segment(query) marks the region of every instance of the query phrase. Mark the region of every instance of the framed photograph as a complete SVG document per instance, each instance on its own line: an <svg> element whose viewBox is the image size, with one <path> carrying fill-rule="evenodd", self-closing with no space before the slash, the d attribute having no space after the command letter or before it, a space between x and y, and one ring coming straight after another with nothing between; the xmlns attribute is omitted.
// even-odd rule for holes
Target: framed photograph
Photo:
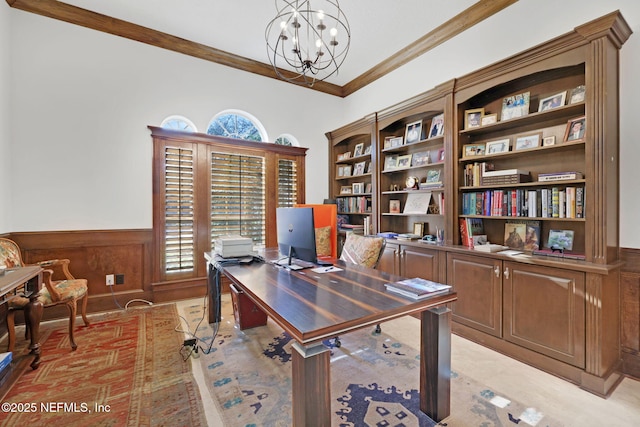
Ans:
<svg viewBox="0 0 640 427"><path fill-rule="evenodd" d="M400 212L400 200L390 200L389 203L389 212L391 213L395 213L399 214Z"/></svg>
<svg viewBox="0 0 640 427"><path fill-rule="evenodd" d="M549 234L547 242L547 247L553 250L572 250L574 235L574 230L549 230Z"/></svg>
<svg viewBox="0 0 640 427"><path fill-rule="evenodd" d="M369 146L365 147L364 151L364 155L370 155L371 153L371 145L367 145Z"/></svg>
<svg viewBox="0 0 640 427"><path fill-rule="evenodd" d="M412 159L412 166L416 166L417 167L426 165L430 164L430 153L429 151L426 151L422 152L414 153Z"/></svg>
<svg viewBox="0 0 640 427"><path fill-rule="evenodd" d="M436 184L441 182L440 175L441 177L441 170L439 169L431 169L427 172L426 183L429 184Z"/></svg>
<svg viewBox="0 0 640 427"><path fill-rule="evenodd" d="M368 194L372 193L372 183L366 183L365 188L365 193L369 193Z"/></svg>
<svg viewBox="0 0 640 427"><path fill-rule="evenodd" d="M510 147L510 138L492 141L487 142L485 148L487 154L496 154L501 153L508 152Z"/></svg>
<svg viewBox="0 0 640 427"><path fill-rule="evenodd" d="M344 175L344 166L341 165L337 167L337 173L338 177L343 177Z"/></svg>
<svg viewBox="0 0 640 427"><path fill-rule="evenodd" d="M440 114L433 117L431 123L429 134L429 138L433 138L441 136L444 134L444 114Z"/></svg>
<svg viewBox="0 0 640 427"><path fill-rule="evenodd" d="M404 138L401 136L397 137L393 137L391 140L391 148L399 147L400 146L404 145Z"/></svg>
<svg viewBox="0 0 640 427"><path fill-rule="evenodd" d="M421 136L422 122L421 120L407 124L406 128L405 137L405 143L408 144L413 143L419 141Z"/></svg>
<svg viewBox="0 0 640 427"><path fill-rule="evenodd" d="M352 194L352 186L341 186L340 194L343 195Z"/></svg>
<svg viewBox="0 0 640 427"><path fill-rule="evenodd" d="M497 115L495 112L494 114L490 114L484 115L481 119L481 126L484 126L492 124L497 123Z"/></svg>
<svg viewBox="0 0 640 427"><path fill-rule="evenodd" d="M438 163L443 163L444 161L444 148L442 148L438 150Z"/></svg>
<svg viewBox="0 0 640 427"><path fill-rule="evenodd" d="M362 156L364 151L364 143L359 143L355 146L354 153L354 157Z"/></svg>
<svg viewBox="0 0 640 427"><path fill-rule="evenodd" d="M348 152L344 153L338 154L337 160L339 161L349 159L351 155L351 152Z"/></svg>
<svg viewBox="0 0 640 427"><path fill-rule="evenodd" d="M402 155L398 156L396 168L407 168L411 166L411 164L412 154L405 154L407 155Z"/></svg>
<svg viewBox="0 0 640 427"><path fill-rule="evenodd" d="M428 210L431 199L431 192L415 192L408 194L403 212L405 214L426 214Z"/></svg>
<svg viewBox="0 0 640 427"><path fill-rule="evenodd" d="M530 96L530 92L526 92L524 93L507 97L503 99L501 115L501 120L507 120L528 115L529 111Z"/></svg>
<svg viewBox="0 0 640 427"><path fill-rule="evenodd" d="M540 99L538 112L546 111L563 106L564 106L566 97L567 91L561 92L548 97Z"/></svg>
<svg viewBox="0 0 640 427"><path fill-rule="evenodd" d="M352 193L355 194L363 194L364 192L364 183L360 182L361 183L352 183Z"/></svg>
<svg viewBox="0 0 640 427"><path fill-rule="evenodd" d="M540 131L539 133L529 134L517 136L515 138L515 145L514 150L518 150L534 148L540 146L542 137L542 133Z"/></svg>
<svg viewBox="0 0 640 427"><path fill-rule="evenodd" d="M354 176L358 175L362 175L365 173L365 169L366 163L364 160L363 162L359 162L354 164L354 169L353 174Z"/></svg>
<svg viewBox="0 0 640 427"><path fill-rule="evenodd" d="M582 116L568 121L565 133L564 140L566 142L571 142L584 141L585 137L586 123L586 117Z"/></svg>
<svg viewBox="0 0 640 427"><path fill-rule="evenodd" d="M464 116L465 118L465 129L477 128L481 126L481 120L484 113L484 108L475 109L465 110Z"/></svg>
<svg viewBox="0 0 640 427"><path fill-rule="evenodd" d="M387 155L385 158L385 164L384 171L389 170L396 169L398 166L398 156L396 155Z"/></svg>
<svg viewBox="0 0 640 427"><path fill-rule="evenodd" d="M543 146L550 146L555 145L555 136L547 136L549 137L544 137L542 143Z"/></svg>
<svg viewBox="0 0 640 427"><path fill-rule="evenodd" d="M427 223L419 222L415 222L417 223L413 223L413 234L421 237L425 235L427 230L427 226L426 228Z"/></svg>
<svg viewBox="0 0 640 427"><path fill-rule="evenodd" d="M486 154L485 153L485 144L467 144L463 146L464 153L464 157L472 157L482 155Z"/></svg>
<svg viewBox="0 0 640 427"><path fill-rule="evenodd" d="M351 176L352 172L352 166L350 165L343 165L342 168L343 172L341 176L345 176L346 177Z"/></svg>
<svg viewBox="0 0 640 427"><path fill-rule="evenodd" d="M584 102L585 98L585 94L586 90L585 85L580 85L575 88L571 90L569 98L569 104L573 104L577 103Z"/></svg>

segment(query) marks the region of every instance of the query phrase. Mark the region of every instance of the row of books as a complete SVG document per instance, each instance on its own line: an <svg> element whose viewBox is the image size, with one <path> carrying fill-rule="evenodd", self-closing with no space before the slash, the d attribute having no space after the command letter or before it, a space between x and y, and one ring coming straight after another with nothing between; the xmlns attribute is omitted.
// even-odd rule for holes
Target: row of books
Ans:
<svg viewBox="0 0 640 427"><path fill-rule="evenodd" d="M564 188L557 187L538 189L505 189L487 190L480 192L473 192L463 193L462 204L462 215L468 215L498 216L509 217L574 218L584 218L585 196L585 190L583 186L576 187L569 186Z"/></svg>
<svg viewBox="0 0 640 427"><path fill-rule="evenodd" d="M531 182L531 177L530 172L518 169L494 170L494 164L487 162L477 162L475 163L466 165L463 178L464 182L464 186L470 186L474 187L492 185L506 185L518 183Z"/></svg>
<svg viewBox="0 0 640 427"><path fill-rule="evenodd" d="M477 245L486 243L486 236L484 233L484 226L482 218L460 218L459 222L461 241L462 245L472 248Z"/></svg>
<svg viewBox="0 0 640 427"><path fill-rule="evenodd" d="M414 278L410 279L407 279L396 282L384 284L387 290L413 299L421 299L448 292L451 288L450 285L443 284L420 278Z"/></svg>
<svg viewBox="0 0 640 427"><path fill-rule="evenodd" d="M336 198L337 208L338 212L349 213L366 213L371 212L371 196L352 196L350 197L340 197Z"/></svg>

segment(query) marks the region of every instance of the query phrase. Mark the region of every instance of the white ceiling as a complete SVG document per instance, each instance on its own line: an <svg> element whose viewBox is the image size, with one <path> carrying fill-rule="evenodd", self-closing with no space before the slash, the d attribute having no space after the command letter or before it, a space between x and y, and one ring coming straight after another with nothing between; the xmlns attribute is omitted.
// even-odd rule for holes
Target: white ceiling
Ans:
<svg viewBox="0 0 640 427"><path fill-rule="evenodd" d="M64 3L123 20L264 63L269 64L265 40L265 30L267 23L276 16L276 0L236 0L232 1L200 0L68 0ZM348 19L351 29L351 44L349 52L338 74L326 80L340 86L354 79L474 4L477 0L342 0L339 5Z"/></svg>

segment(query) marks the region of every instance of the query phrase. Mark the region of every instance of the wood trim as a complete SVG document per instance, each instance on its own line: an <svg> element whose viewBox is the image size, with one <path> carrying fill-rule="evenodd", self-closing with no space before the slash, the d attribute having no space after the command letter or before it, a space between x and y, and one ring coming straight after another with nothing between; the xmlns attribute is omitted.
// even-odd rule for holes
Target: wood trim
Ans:
<svg viewBox="0 0 640 427"><path fill-rule="evenodd" d="M274 68L270 65L165 33L55 0L6 0L10 7L136 41L263 76L282 81L276 74ZM346 97L459 34L518 1L519 0L479 0L478 2L403 49L354 79L343 86L322 81L304 87L340 97ZM293 77L297 75L287 70L277 69L285 77Z"/></svg>

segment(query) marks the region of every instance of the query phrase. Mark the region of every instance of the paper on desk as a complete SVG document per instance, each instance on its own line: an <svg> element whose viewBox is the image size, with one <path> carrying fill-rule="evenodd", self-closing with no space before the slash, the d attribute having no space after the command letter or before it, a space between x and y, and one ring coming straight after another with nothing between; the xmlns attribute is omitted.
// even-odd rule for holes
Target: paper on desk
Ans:
<svg viewBox="0 0 640 427"><path fill-rule="evenodd" d="M324 273L333 272L342 271L342 269L334 266L331 266L327 267L320 267L312 269L313 272L320 273Z"/></svg>

